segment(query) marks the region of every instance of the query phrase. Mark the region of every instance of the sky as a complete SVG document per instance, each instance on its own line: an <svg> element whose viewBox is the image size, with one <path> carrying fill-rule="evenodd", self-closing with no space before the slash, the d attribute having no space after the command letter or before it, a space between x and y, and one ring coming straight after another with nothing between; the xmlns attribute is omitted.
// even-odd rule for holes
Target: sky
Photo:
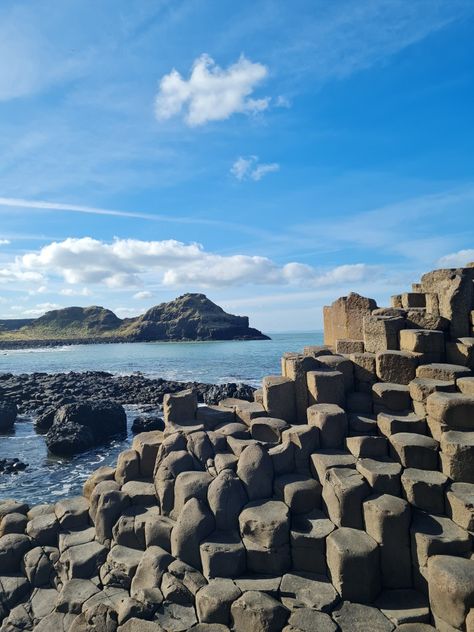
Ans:
<svg viewBox="0 0 474 632"><path fill-rule="evenodd" d="M461 266L474 259L474 5L471 0L292 0L100 0L2 0L0 7L0 317L25 319L67 305L104 305L123 317L143 313L147 308L187 292L202 292L230 312L249 316L252 325L266 331L317 330L322 328L322 306L353 290L372 297L382 306L432 268Z"/></svg>

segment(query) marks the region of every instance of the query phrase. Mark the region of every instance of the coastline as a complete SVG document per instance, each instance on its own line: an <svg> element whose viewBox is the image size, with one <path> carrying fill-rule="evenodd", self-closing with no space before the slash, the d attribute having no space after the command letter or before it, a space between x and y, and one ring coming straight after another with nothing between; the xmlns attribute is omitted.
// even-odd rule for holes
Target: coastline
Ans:
<svg viewBox="0 0 474 632"><path fill-rule="evenodd" d="M91 338L46 339L18 340L0 340L0 350L21 349L48 347L73 346L84 345L111 344L150 343L178 343L201 342L256 341L271 340L270 336L262 334L262 336L225 338L200 338L158 339L143 339L137 340L121 337Z"/></svg>

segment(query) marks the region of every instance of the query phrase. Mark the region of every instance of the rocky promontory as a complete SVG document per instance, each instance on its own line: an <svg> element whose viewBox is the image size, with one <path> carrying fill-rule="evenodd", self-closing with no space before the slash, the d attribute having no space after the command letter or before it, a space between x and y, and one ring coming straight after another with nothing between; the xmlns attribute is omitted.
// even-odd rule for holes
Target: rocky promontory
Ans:
<svg viewBox="0 0 474 632"><path fill-rule="evenodd" d="M143 315L132 318L121 319L111 311L100 306L82 307L71 307L49 311L38 319L0 320L0 348L8 348L76 344L169 341L253 340L265 340L269 337L250 326L248 317L229 314L203 294L187 293L169 302L158 305L147 310Z"/></svg>

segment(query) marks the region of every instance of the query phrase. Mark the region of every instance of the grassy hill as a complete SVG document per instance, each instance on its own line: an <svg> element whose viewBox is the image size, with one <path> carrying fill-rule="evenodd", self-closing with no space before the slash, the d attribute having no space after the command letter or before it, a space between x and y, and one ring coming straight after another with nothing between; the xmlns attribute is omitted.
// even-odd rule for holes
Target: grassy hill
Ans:
<svg viewBox="0 0 474 632"><path fill-rule="evenodd" d="M201 340L259 339L268 338L259 331L250 327L248 317L229 314L202 294L193 294L189 293L179 297L175 300L152 307L144 314L135 318L120 319L114 312L100 306L80 307L71 307L50 311L39 318L28 320L0 320L0 343L48 341L48 342L75 341L116 341Z"/></svg>

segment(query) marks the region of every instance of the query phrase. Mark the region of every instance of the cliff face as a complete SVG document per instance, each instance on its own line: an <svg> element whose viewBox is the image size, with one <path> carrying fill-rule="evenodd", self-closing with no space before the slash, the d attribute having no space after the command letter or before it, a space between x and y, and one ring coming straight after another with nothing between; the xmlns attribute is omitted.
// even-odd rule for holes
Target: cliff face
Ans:
<svg viewBox="0 0 474 632"><path fill-rule="evenodd" d="M161 341L199 340L268 339L259 331L250 327L248 317L229 314L202 294L186 294L167 303L163 303L150 309L144 314L135 318L121 319L111 311L102 307L94 306L85 308L79 307L72 307L48 312L40 318L13 322L8 320L0 321L0 343L20 343L36 341L60 342L86 341Z"/></svg>

